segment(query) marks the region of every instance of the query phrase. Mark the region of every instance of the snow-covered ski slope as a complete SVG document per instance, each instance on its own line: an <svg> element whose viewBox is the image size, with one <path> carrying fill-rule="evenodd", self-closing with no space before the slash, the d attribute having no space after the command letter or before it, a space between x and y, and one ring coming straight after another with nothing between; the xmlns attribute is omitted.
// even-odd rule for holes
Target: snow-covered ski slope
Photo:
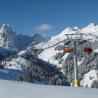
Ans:
<svg viewBox="0 0 98 98"><path fill-rule="evenodd" d="M68 87L54 86L42 85L27 83L17 82L4 80L0 80L0 98L98 98L98 89L86 88L76 88Z"/></svg>
<svg viewBox="0 0 98 98"><path fill-rule="evenodd" d="M91 39L92 43L94 41L98 41L98 25L97 25L93 23L92 23L87 26L81 29L80 29L77 27L71 28L69 27L63 30L62 32L55 36L51 37L51 39L47 42L43 42L35 46L35 48L39 49L43 49L43 50L39 55L38 57L43 60L52 63L50 64L58 65L56 66L61 67L62 65L62 63L59 63L60 59L57 60L58 59L54 59L54 58L56 55L57 54L62 51L56 50L55 49L56 47L60 45L64 45L64 42L66 42L67 36L65 35L70 34L83 34L82 38L85 40ZM71 36L71 35L67 37L71 38L73 37L75 39L79 39L82 37L79 35L75 35ZM66 56L62 58L61 57L61 61L62 59L63 61L67 58L68 54L65 54Z"/></svg>

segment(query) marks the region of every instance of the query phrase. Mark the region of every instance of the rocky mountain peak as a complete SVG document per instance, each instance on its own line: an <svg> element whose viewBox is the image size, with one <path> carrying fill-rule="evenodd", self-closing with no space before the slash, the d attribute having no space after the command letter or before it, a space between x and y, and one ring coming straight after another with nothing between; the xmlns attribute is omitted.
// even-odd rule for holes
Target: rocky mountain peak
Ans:
<svg viewBox="0 0 98 98"><path fill-rule="evenodd" d="M95 27L97 25L95 23L91 23L87 26L90 27Z"/></svg>
<svg viewBox="0 0 98 98"><path fill-rule="evenodd" d="M8 24L3 24L0 29L0 33L4 33L15 32L13 28Z"/></svg>

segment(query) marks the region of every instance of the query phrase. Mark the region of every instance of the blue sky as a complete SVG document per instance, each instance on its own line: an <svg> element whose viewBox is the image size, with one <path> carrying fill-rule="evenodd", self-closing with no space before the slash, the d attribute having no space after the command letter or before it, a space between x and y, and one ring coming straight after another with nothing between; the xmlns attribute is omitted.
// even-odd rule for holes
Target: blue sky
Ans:
<svg viewBox="0 0 98 98"><path fill-rule="evenodd" d="M60 32L67 27L72 27L77 26L81 28L84 27L90 23L93 23L91 22L98 24L98 0L0 0L0 25L5 24L9 24L14 28L17 33L21 33L30 35L37 32L48 35L55 35Z"/></svg>

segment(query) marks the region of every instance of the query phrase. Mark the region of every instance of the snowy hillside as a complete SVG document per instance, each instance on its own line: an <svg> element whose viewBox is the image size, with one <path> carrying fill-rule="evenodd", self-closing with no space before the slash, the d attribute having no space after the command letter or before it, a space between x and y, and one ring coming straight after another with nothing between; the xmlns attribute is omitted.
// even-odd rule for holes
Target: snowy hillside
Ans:
<svg viewBox="0 0 98 98"><path fill-rule="evenodd" d="M40 78L40 74L38 73L46 73L46 75L45 74L43 75L44 79L48 76L47 74L48 74L47 72L51 73L51 68L53 68L60 69L58 67L62 68L61 69L61 71L63 71L66 76L69 83L71 83L73 80L74 73L73 50L69 53L66 53L63 51L64 47L68 47L73 49L73 41L67 38L65 34L79 34L83 33L84 34L83 37L84 41L79 41L77 44L77 55L78 61L77 59L78 69L79 71L78 76L81 81L81 85L84 87L91 87L91 86L94 81L89 79L89 75L86 76L86 74L92 70L98 69L98 36L97 32L98 30L98 26L92 23L86 27L82 29L80 29L77 27L71 28L67 28L62 32L56 36L52 37L50 40L46 37L36 34L31 37L22 35L15 35L19 42L14 48L21 49L21 47L23 50L14 55L11 56L13 57L10 57L2 62L1 63L4 67L5 69L20 70L25 70L28 68L31 72L31 67L30 67L32 64L32 73L34 73L33 68L34 70L34 68L38 70L40 69L37 74ZM93 50L92 53L85 53L83 48L87 46L92 47ZM94 73L94 77L96 77L96 81L98 79L97 74L97 70L95 73L94 71L90 74ZM89 41L85 41L85 39L91 39L91 38L93 39ZM72 38L79 38L79 36L75 36ZM28 70L26 73L27 77L28 75ZM6 40L5 43L7 42ZM29 45L27 44L30 43ZM25 49L22 48L27 48ZM88 85L86 84L89 83ZM1 45L3 45L2 43ZM55 68L55 64L56 66ZM2 33L1 34L2 36ZM44 42L41 42L42 41Z"/></svg>
<svg viewBox="0 0 98 98"><path fill-rule="evenodd" d="M81 31L84 33L92 33L93 31L93 35L94 33L97 37L98 35L97 31L98 33L98 25L94 24L95 23L91 23L86 27L84 27Z"/></svg>
<svg viewBox="0 0 98 98"><path fill-rule="evenodd" d="M45 49L46 48L51 47L65 40L66 39L66 35L64 34L82 34L80 33L84 34L83 37L85 39L90 39L90 38L94 40L98 40L98 25L97 25L93 23L89 24L88 26L81 29L80 29L77 27L71 28L69 27L67 28L57 35L52 37L49 41L45 43L43 42L38 45L36 45L37 48L41 48ZM77 37L79 37L78 35Z"/></svg>
<svg viewBox="0 0 98 98"><path fill-rule="evenodd" d="M85 39L89 38L93 40L93 41L98 40L98 25L97 25L93 23L90 24L86 27L82 29L81 28L81 32L85 34L87 36L84 37ZM87 37L88 38L86 38L86 37Z"/></svg>
<svg viewBox="0 0 98 98"><path fill-rule="evenodd" d="M59 67L63 64L59 64L57 59L56 61L54 58L54 57L58 52L63 53L63 50L58 51L60 50L57 49L56 51L55 48L60 45L62 45L60 46L64 45L65 40L66 38L65 34L73 33L73 34L77 33L77 30L74 30L70 28L68 28L66 29L58 35L51 38L48 42L44 43L40 43L39 45L36 45L36 48L40 48L45 50L43 51L42 52L39 56L39 58L40 58L51 63L52 64L58 65ZM67 53L65 57L64 54L61 59L63 61L66 57L67 59L67 57L69 53L68 54Z"/></svg>
<svg viewBox="0 0 98 98"><path fill-rule="evenodd" d="M98 90L96 89L78 88L62 87L63 86L56 87L58 86L48 86L35 84L25 83L18 82L8 81L0 80L0 98L98 98ZM25 90L25 94L24 92Z"/></svg>
<svg viewBox="0 0 98 98"><path fill-rule="evenodd" d="M83 80L81 82L81 86L84 87L92 87L93 86L93 82L96 81L98 81L98 70L91 70L91 71L84 75Z"/></svg>
<svg viewBox="0 0 98 98"><path fill-rule="evenodd" d="M44 60L49 62L58 66L60 66L63 64L59 64L59 61L64 61L64 59L66 59L68 55L67 53L65 57L64 54L59 60L55 60L54 57L56 55L59 53L62 53L63 55L63 47L61 50L57 49L58 50L54 49L59 46L65 46L63 45L67 42L66 37L65 33L66 34L81 34L82 32L83 36L82 38L85 39L92 39L93 43L94 41L98 41L98 32L97 34L98 30L98 25L96 25L92 23L87 26L87 27L80 29L78 27L70 28L69 27L67 28L59 34L56 36L52 37L49 41L44 43L44 42L41 43L35 46L37 49L43 49L43 51L39 54L39 58L43 59ZM79 36L74 36L74 38L79 38ZM71 44L70 45L72 48Z"/></svg>
<svg viewBox="0 0 98 98"><path fill-rule="evenodd" d="M54 47L53 46L58 44L64 41L66 38L65 34L69 34L73 33L73 34L77 33L77 30L76 29L68 28L70 27L67 28L59 34L53 37L47 42L45 43L43 42L35 46L36 48L40 48L45 49L50 47Z"/></svg>
<svg viewBox="0 0 98 98"><path fill-rule="evenodd" d="M64 53L63 48L64 50L64 46L65 47L73 48L73 42L68 39L66 41L66 35L64 34L81 34L81 33L83 34L82 38L85 40L89 39L88 40L87 42L85 41L81 41L76 44L78 44L77 48L78 52L77 50L78 57L77 55L78 61L77 60L78 68L78 72L79 70L78 76L81 81L82 81L81 84L84 87L92 87L94 81L92 78L91 80L86 77L90 77L88 76L84 76L84 74L89 74L90 72L90 70L94 70L98 68L98 50L97 52L98 48L98 25L96 25L92 23L87 26L87 27L80 29L77 27L71 28L67 28L59 34L56 36L52 37L49 41L45 43L41 43L38 45L36 45L36 48L40 48L44 50L37 56L41 59L50 63L51 64L58 65L56 66L61 67L62 71L66 74L67 77L70 82L73 81L74 75L74 69L73 65L74 67L73 56L73 52L69 53ZM88 54L84 52L84 47L88 47L86 46L91 47L92 47L93 51L91 54ZM94 77L96 77L96 80L98 80L97 73L93 71ZM75 36L72 38L79 38L79 36Z"/></svg>
<svg viewBox="0 0 98 98"><path fill-rule="evenodd" d="M24 58L20 57L16 57L18 58L13 58L9 61L5 61L1 63L6 66L4 67L7 69L9 69L22 70L22 68L26 67L24 68L28 67L29 63L29 61Z"/></svg>

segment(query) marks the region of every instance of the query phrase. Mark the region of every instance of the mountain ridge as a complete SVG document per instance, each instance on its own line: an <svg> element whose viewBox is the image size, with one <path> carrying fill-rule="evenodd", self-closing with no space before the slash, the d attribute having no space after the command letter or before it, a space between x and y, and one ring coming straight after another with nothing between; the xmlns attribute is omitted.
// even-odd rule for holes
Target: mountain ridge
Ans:
<svg viewBox="0 0 98 98"><path fill-rule="evenodd" d="M4 25L0 27L0 46L8 49L14 50L18 51L17 50L25 49L28 45L32 43L32 45L38 44L39 43L47 39L42 35L40 34L35 34L32 36L20 34L16 34L15 30L8 24L2 24Z"/></svg>

